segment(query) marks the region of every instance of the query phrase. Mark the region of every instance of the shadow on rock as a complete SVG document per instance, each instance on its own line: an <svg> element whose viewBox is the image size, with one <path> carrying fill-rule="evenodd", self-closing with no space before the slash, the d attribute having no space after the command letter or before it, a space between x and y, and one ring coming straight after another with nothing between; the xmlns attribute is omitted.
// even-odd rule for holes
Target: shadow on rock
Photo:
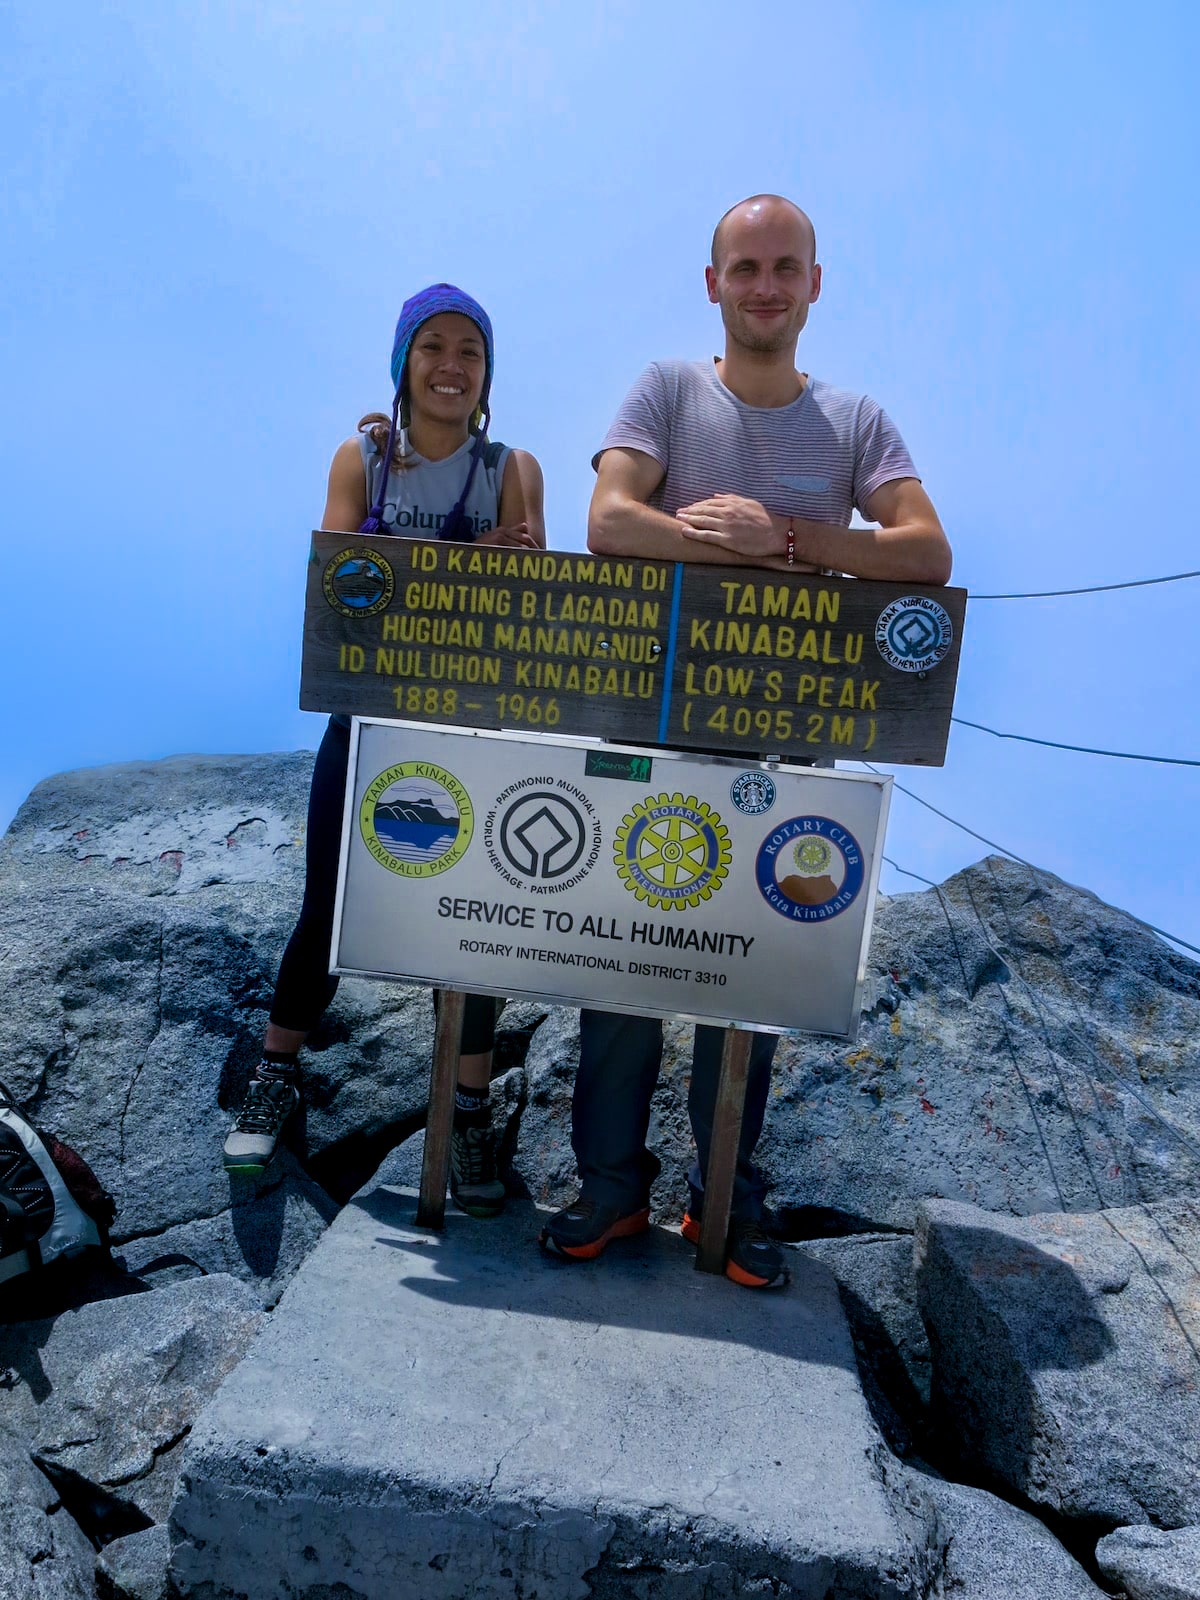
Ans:
<svg viewBox="0 0 1200 1600"><path fill-rule="evenodd" d="M1101 1361L1114 1344L1079 1276L1060 1259L1022 1240L981 1227L940 1227L925 1233L918 1282L919 1306L928 1331L933 1358L932 1423L939 1441L964 1466L982 1461L1013 1485L1039 1475L1036 1387L1028 1374L1039 1371L1077 1371ZM1000 1328L991 1299L999 1289L1006 1307ZM1004 1469L990 1459L993 1443L1003 1440Z"/></svg>
<svg viewBox="0 0 1200 1600"><path fill-rule="evenodd" d="M948 1201L927 1201L918 1225L916 1257L919 1302L934 1358L933 1412L940 1435L960 1461L972 1462L1046 1517L1062 1516L1097 1531L1142 1521L1176 1528L1200 1521L1200 1398L1196 1353L1200 1338L1195 1258L1200 1215L1186 1200L1168 1200L1149 1207L1011 1218Z"/></svg>
<svg viewBox="0 0 1200 1600"><path fill-rule="evenodd" d="M599 1265L565 1262L539 1250L535 1241L546 1216L524 1203L511 1200L503 1225L490 1229L448 1210L446 1231L440 1236L413 1236L414 1194L380 1185L353 1201L347 1212L358 1210L398 1236L378 1235L376 1243L436 1263L439 1276L405 1278L406 1289L443 1305L578 1322L591 1330L600 1325L660 1334L710 1338L786 1355L779 1332L786 1327L789 1340L801 1329L806 1359L851 1373L857 1390L859 1365L838 1305L836 1284L824 1266L798 1252L793 1261L793 1283L785 1294L749 1294L724 1280L695 1272L686 1278L683 1294L674 1272L683 1257L691 1264L695 1250L677 1235L658 1228L610 1247ZM712 1296L730 1296L729 1315L711 1316Z"/></svg>

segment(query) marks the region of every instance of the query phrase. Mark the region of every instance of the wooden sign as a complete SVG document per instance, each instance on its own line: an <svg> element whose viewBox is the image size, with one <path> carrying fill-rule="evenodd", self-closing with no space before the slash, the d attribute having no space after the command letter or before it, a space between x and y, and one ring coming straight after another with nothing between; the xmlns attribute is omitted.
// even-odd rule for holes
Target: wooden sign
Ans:
<svg viewBox="0 0 1200 1600"><path fill-rule="evenodd" d="M300 705L302 709L494 729L551 732L689 749L769 754L796 761L861 758L924 765L944 763L966 604L965 590L786 574L762 569L631 560L596 555L314 532L309 565Z"/></svg>

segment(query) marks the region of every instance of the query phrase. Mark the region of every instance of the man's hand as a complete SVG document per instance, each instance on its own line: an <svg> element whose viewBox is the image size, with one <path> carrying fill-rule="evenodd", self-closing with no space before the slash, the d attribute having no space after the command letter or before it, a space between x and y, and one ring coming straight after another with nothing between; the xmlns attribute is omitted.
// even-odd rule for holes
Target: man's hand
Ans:
<svg viewBox="0 0 1200 1600"><path fill-rule="evenodd" d="M723 547L748 557L761 558L778 555L781 542L769 514L761 503L745 497L724 493L679 509L676 514L686 538Z"/></svg>
<svg viewBox="0 0 1200 1600"><path fill-rule="evenodd" d="M774 518L758 501L731 494L721 494L681 509L675 514L683 525L681 531L686 539L717 545L752 559L758 564L798 573L820 573L821 567L797 560L790 567L786 560L786 535L780 531L780 518Z"/></svg>
<svg viewBox="0 0 1200 1600"><path fill-rule="evenodd" d="M510 526L498 526L476 536L475 544L484 545L541 549L541 544L524 521Z"/></svg>

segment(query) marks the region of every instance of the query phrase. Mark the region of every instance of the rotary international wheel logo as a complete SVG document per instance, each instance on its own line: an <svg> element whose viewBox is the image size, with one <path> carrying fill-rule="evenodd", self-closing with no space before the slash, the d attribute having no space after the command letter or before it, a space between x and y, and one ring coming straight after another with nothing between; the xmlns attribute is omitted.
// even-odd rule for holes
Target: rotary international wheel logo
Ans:
<svg viewBox="0 0 1200 1600"><path fill-rule="evenodd" d="M430 762L408 761L389 767L370 782L358 807L361 836L374 859L389 870L405 877L433 877L449 869L465 854L473 836L474 812L469 795L456 776Z"/></svg>
<svg viewBox="0 0 1200 1600"><path fill-rule="evenodd" d="M389 562L378 552L368 547L349 547L339 552L326 564L322 581L323 591L328 604L344 616L363 617L374 615L388 606L395 592L395 578Z"/></svg>
<svg viewBox="0 0 1200 1600"><path fill-rule="evenodd" d="M789 920L800 922L825 921L840 914L854 902L863 886L866 866L860 845L848 829L829 818L813 815L790 818L778 825L762 842L755 861L755 876L760 893L771 907Z"/></svg>
<svg viewBox="0 0 1200 1600"><path fill-rule="evenodd" d="M678 794L663 794L636 804L622 820L614 842L614 859L619 877L639 901L661 908L695 907L718 891L728 872L732 854L728 832L719 815L695 797Z"/></svg>

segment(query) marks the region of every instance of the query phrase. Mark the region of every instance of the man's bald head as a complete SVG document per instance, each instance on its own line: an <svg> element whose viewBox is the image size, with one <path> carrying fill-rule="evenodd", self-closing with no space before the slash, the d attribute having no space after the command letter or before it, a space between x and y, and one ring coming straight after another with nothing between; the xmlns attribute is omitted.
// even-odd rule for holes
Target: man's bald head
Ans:
<svg viewBox="0 0 1200 1600"><path fill-rule="evenodd" d="M781 215L790 215L799 222L807 247L807 259L810 266L816 262L816 248L815 229L807 214L785 197L775 194L758 194L738 202L721 217L713 233L711 249L711 263L714 268L719 269L727 233L743 222L753 226L763 221L776 219Z"/></svg>

